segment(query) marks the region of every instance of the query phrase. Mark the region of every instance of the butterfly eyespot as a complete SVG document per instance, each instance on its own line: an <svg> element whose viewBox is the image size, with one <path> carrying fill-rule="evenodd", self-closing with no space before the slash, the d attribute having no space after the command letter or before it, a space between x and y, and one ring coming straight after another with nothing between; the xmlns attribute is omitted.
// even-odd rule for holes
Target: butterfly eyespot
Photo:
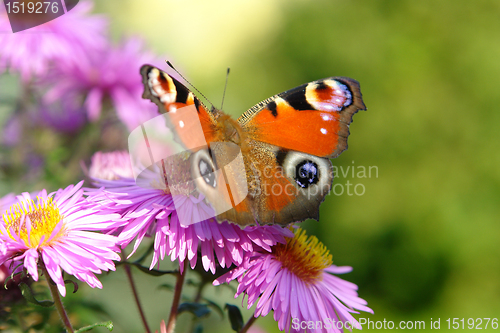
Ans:
<svg viewBox="0 0 500 333"><path fill-rule="evenodd" d="M304 194L313 197L317 196L323 198L330 190L333 179L333 173L332 164L329 159L319 157L299 152L293 151L283 152L282 150L277 156L277 160L284 169L286 176L293 181L295 186Z"/></svg>
<svg viewBox="0 0 500 333"><path fill-rule="evenodd" d="M199 164L198 166L200 174L207 185L209 185L214 188L216 187L216 179L213 167L212 166L209 162L202 158L199 160Z"/></svg>
<svg viewBox="0 0 500 333"><path fill-rule="evenodd" d="M307 188L312 184L316 184L320 178L318 165L314 162L309 160L304 160L296 166L295 180L298 185L303 188Z"/></svg>
<svg viewBox="0 0 500 333"><path fill-rule="evenodd" d="M191 172L192 178L195 182L195 185L203 190L204 189L211 191L217 187L217 168L208 149L201 149L191 155Z"/></svg>

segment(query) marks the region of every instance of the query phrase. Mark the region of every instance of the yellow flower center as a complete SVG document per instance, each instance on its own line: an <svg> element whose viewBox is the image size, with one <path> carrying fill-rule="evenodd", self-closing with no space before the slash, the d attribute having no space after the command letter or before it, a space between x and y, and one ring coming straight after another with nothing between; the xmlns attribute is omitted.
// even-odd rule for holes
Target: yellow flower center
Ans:
<svg viewBox="0 0 500 333"><path fill-rule="evenodd" d="M312 283L322 279L322 270L332 265L332 256L324 245L314 236L308 237L303 230L299 228L295 233L294 237L288 239L286 244L278 244L272 248L275 258L281 262L283 266L303 281L307 283Z"/></svg>
<svg viewBox="0 0 500 333"><path fill-rule="evenodd" d="M14 232L24 242L27 247L33 248L37 248L41 246L48 246L57 241L58 238L64 234L64 227L60 230L56 236L50 239L54 229L63 218L59 211L57 205L53 202L52 198L45 200L37 196L37 205L32 199L28 202L18 203L10 207L10 213L3 214L3 219L8 233L11 238L15 239L11 233ZM28 228L28 223L31 226Z"/></svg>

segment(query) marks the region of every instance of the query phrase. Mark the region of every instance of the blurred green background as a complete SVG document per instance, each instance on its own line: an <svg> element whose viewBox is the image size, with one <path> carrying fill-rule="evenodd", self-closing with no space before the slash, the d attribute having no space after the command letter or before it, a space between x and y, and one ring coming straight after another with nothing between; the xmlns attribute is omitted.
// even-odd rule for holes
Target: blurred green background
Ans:
<svg viewBox="0 0 500 333"><path fill-rule="evenodd" d="M349 149L332 163L340 169L356 167L355 177L341 175L333 182L346 188L342 195L331 194L322 205L320 222L310 221L303 223L309 234L317 235L329 248L336 264L353 266L354 271L342 277L359 285L359 296L367 300L376 315L362 314L356 317L393 321L423 320L430 331L430 318L441 319L441 329L446 329L446 318L500 318L500 208L500 110L500 62L500 2L496 0L438 0L322 1L240 0L234 1L110 0L97 2L94 12L109 15L113 37L118 40L123 36L138 35L145 39L151 49L167 58L201 91L216 105L220 105L227 66L232 68L223 109L236 117L256 103L272 95L310 81L330 76L349 76L359 81L368 111L356 114L350 128ZM104 291L83 288L82 292L94 301L103 301L119 332L143 332L125 276L119 269L118 273L102 277ZM158 330L161 319L167 319L170 308L170 293L156 289L161 282L174 283L171 278L156 279L135 274L150 325ZM230 326L213 314L202 321L206 332L231 332ZM231 291L226 287L207 293L221 303L232 300ZM278 332L277 325L270 315L256 323L267 332ZM359 167L377 167L378 177L372 172L371 178L358 177ZM187 329L190 314L180 316L178 333ZM347 181L358 186L358 195L347 195ZM245 321L251 312L245 311Z"/></svg>

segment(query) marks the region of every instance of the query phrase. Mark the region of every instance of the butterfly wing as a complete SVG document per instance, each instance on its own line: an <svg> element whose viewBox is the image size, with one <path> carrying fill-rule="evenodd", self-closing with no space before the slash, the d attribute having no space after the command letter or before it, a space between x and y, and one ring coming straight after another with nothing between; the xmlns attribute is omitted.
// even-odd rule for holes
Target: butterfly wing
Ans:
<svg viewBox="0 0 500 333"><path fill-rule="evenodd" d="M215 109L209 111L192 92L173 77L155 67L148 65L141 66L141 74L143 78L144 89L143 98L148 99L155 103L159 108L159 113L168 113L169 127L176 133L178 141L189 150L193 151L197 151L199 147L206 146L208 142L214 141L216 136L216 120L219 111ZM187 106L193 106L190 108L184 108Z"/></svg>
<svg viewBox="0 0 500 333"><path fill-rule="evenodd" d="M258 104L243 114L238 121L249 134L251 139L267 143L272 145L321 157L334 158L347 148L347 140L349 133L349 126L355 113L359 110L365 110L358 82L352 79L344 77L332 77L306 84L274 96Z"/></svg>
<svg viewBox="0 0 500 333"><path fill-rule="evenodd" d="M343 77L333 77L312 82L274 96L258 104L243 114L238 120L247 135L248 155L249 162L258 175L260 191L252 199L256 219L260 224L272 223L285 224L296 221L302 221L308 218L319 219L319 207L331 189L333 178L333 170L330 158L336 157L347 148L347 139L353 115L359 110L365 110L358 82L352 79Z"/></svg>
<svg viewBox="0 0 500 333"><path fill-rule="evenodd" d="M221 171L216 166L212 157L209 152L211 143L218 140L217 118L221 115L220 111L213 108L209 111L192 92L173 77L155 67L145 64L141 69L144 87L143 98L148 99L155 103L159 109L159 113L164 115L154 119L155 124L151 125L147 123L142 125L143 140L147 142L141 146L147 148L152 159L163 171L163 177L167 187L165 188L172 196L176 209L180 210L179 215L180 222L185 225L195 223L214 216L221 210L227 210L231 203L229 194ZM183 204L188 196L198 198L203 197L211 203L197 212L198 219L192 216L193 212L192 207L182 208ZM161 147L156 149L150 143L150 129L154 125L158 127L165 133ZM173 133L173 138L181 147L171 141L167 129L161 126L166 125ZM189 167L182 161L187 161Z"/></svg>
<svg viewBox="0 0 500 333"><path fill-rule="evenodd" d="M245 152L244 156L249 193L242 204L220 215L221 220L226 219L234 222L242 226L252 224L275 224L286 225L292 222L302 221L310 218L319 219L318 209L325 197L330 191L333 179L333 172L330 160L299 152L283 150L279 147L258 141L251 140L247 142L250 149ZM297 176L297 169L304 174Z"/></svg>
<svg viewBox="0 0 500 333"><path fill-rule="evenodd" d="M155 67L145 64L141 69L144 87L143 97L157 104L160 113L166 114L167 125L174 133L174 139L184 147L184 151L163 161L163 167L166 171L164 177L168 185L173 198L176 208L183 210L175 203L178 199L181 207L187 192L180 193L177 189L190 189L189 195L198 198L203 197L208 206L204 206L205 213L198 213L198 218L188 214L179 214L181 224L192 224L208 218L216 216L219 221L227 220L242 225L255 224L254 209L250 206L251 202L247 198L248 190L246 179L245 159L242 155L239 146L227 140L224 123L229 121L229 117L213 107L210 111L196 98L192 92L174 78ZM189 156L190 170L186 168L184 164L179 162L184 160L187 151ZM188 185L182 184L180 180L188 181ZM233 119L234 125L240 127ZM183 222L183 215L187 215ZM157 156L162 154L150 154Z"/></svg>

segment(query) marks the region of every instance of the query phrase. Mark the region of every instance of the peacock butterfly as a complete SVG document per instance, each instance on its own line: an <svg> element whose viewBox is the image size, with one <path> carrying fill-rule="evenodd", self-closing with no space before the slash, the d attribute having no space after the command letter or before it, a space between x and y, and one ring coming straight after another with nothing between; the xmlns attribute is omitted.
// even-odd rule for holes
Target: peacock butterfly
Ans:
<svg viewBox="0 0 500 333"><path fill-rule="evenodd" d="M353 115L359 110L365 110L358 81L345 77L332 77L307 83L264 100L246 111L236 120L215 107L208 109L191 91L170 75L153 66L143 65L141 70L144 86L143 98L148 99L158 105L160 113L168 115L167 124L189 155L190 172L197 190L213 208L218 221L229 221L242 226L257 224L277 224L282 225L311 218L319 220L319 207L331 189L333 180L333 168L330 159L336 157L347 148L347 140Z"/></svg>

